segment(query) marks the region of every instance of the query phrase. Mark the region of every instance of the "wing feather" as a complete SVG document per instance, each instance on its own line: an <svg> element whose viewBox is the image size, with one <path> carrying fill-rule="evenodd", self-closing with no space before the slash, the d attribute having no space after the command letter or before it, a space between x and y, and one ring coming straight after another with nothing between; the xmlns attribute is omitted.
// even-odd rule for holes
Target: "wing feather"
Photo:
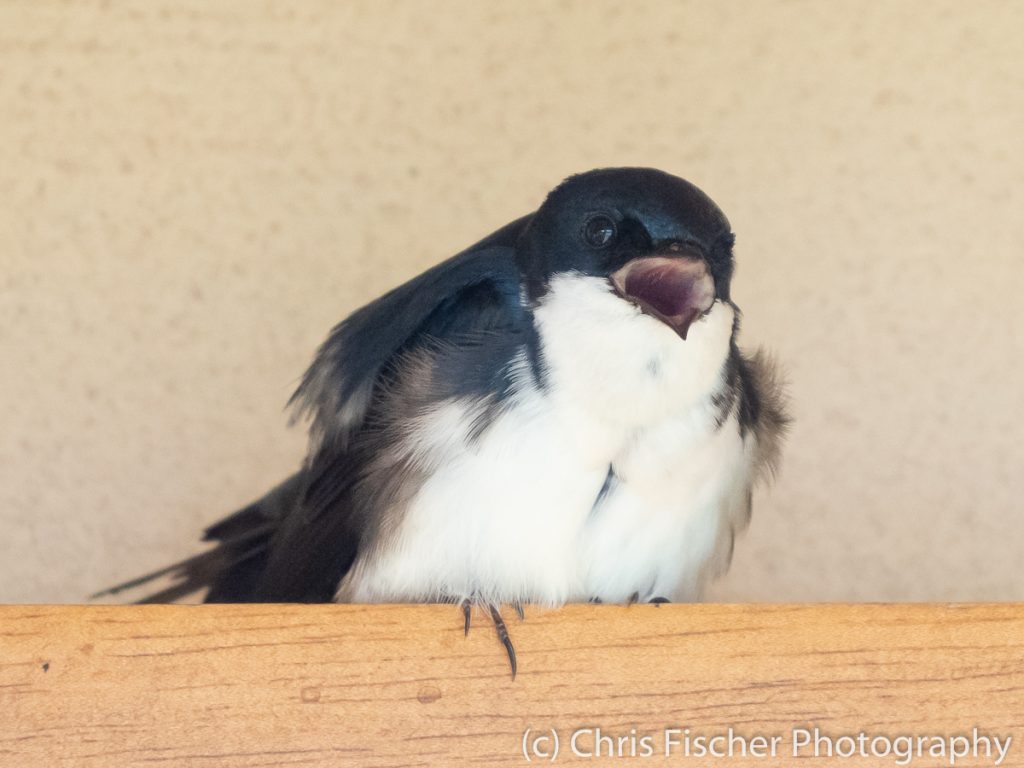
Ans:
<svg viewBox="0 0 1024 768"><path fill-rule="evenodd" d="M530 327L519 302L520 283L514 245L530 217L525 217L361 308L335 327L317 354L290 402L296 417L310 417L311 448L305 467L261 499L208 527L202 539L217 543L211 550L100 593L113 594L171 575L173 584L143 599L143 603L174 601L208 586L207 602L324 602L332 600L337 584L356 558L374 511L359 508L352 490L366 479L369 466L380 466L380 454L395 435L368 425L376 408L398 409L384 417L391 423L402 415L403 404L393 393L409 389L410 366L402 364L427 354L444 357L448 389L466 386L463 377L480 390L493 386L523 327ZM434 380L430 394L441 395ZM396 474L386 482L396 484Z"/></svg>

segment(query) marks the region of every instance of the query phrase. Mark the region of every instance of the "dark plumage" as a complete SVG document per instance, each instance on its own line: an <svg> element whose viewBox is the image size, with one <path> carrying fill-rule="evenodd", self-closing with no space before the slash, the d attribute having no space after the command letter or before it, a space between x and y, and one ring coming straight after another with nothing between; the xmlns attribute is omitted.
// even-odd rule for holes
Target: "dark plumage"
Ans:
<svg viewBox="0 0 1024 768"><path fill-rule="evenodd" d="M685 598L730 557L733 537L746 518L750 484L775 460L786 419L778 386L763 356L744 357L736 343L739 316L730 296L733 236L727 220L710 199L690 183L651 169L605 169L575 176L553 191L543 206L358 310L331 331L292 399L297 417L310 420L310 453L302 469L264 497L207 529L203 539L215 543L208 552L110 591L137 586L153 577L172 573L178 582L149 599L170 601L207 586L209 602L278 601L323 602L335 599L481 599L487 602L600 598L606 601L680 582L678 594ZM711 425L694 435L700 450L736 462L736 492L726 471L710 487L722 496L721 522L710 512L685 512L679 536L708 536L697 561L672 578L663 563L628 562L607 574L584 553L548 586L539 567L499 563L501 542L486 538L504 527L500 514L522 514L523 527L543 525L544 517L527 510L546 497L502 484L511 464L521 460L524 473L538 471L532 455L555 439L586 452L605 439L610 448L594 462L568 456L550 477L522 476L522 484L540 483L573 499L542 514L580 516L580 551L602 552L605 539L630 515L631 493L644 495L633 443L688 408L699 421L707 408ZM430 526L451 499L458 500L459 521L439 542L466 534L466 564L450 564L458 549L433 565ZM583 431L552 431L578 401ZM664 271L688 293L675 303L658 276ZM605 424L632 419L630 408L647 413L621 434ZM650 343L650 360L634 370L628 356ZM467 486L464 510L456 467L465 465ZM510 436L501 445L489 438L499 421ZM633 279L615 278L637 268L661 270ZM593 365L594 401L589 400L585 367ZM494 487L478 484L481 472L495 471ZM751 465L736 451L752 439ZM658 544L638 538L638 554ZM423 489L440 487L437 503ZM686 369L691 365L711 365L706 373ZM694 493L708 493L695 477ZM623 369L622 387L610 381ZM714 436L731 429L726 443Z"/></svg>

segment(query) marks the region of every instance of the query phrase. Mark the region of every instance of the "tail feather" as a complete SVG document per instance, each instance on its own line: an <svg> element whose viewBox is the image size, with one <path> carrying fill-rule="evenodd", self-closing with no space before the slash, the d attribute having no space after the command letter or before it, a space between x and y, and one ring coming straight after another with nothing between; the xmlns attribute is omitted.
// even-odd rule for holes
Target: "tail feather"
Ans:
<svg viewBox="0 0 1024 768"><path fill-rule="evenodd" d="M174 602L209 586L210 590L204 602L240 602L240 599L228 599L230 594L223 583L225 573L236 573L241 567L266 553L266 541L261 541L251 549L231 559L230 563L225 565L222 557L201 560L193 559L192 563L178 572L179 581L162 590L138 600L135 604L157 604ZM217 548L208 555L224 555Z"/></svg>
<svg viewBox="0 0 1024 768"><path fill-rule="evenodd" d="M208 587L205 602L246 602L252 600L269 553L271 540L281 521L294 507L300 496L303 485L302 472L290 478L257 501L209 527L204 533L203 540L218 543L210 550L96 593L90 599L117 595L123 592L136 589L164 577L170 576L174 581L170 585L138 600L136 604L170 603Z"/></svg>
<svg viewBox="0 0 1024 768"><path fill-rule="evenodd" d="M195 561L208 555L202 554L171 565L97 592L90 595L88 599L93 600L105 597L117 595L122 592L132 590L165 576L177 572L184 572Z"/></svg>
<svg viewBox="0 0 1024 768"><path fill-rule="evenodd" d="M173 602L207 587L213 590L219 586L223 580L241 566L266 553L273 528L267 525L246 532L238 537L221 542L211 550L93 594L89 599L97 599L136 589L166 576L170 576L175 580L169 587L134 602L141 604ZM207 602L215 602L208 597Z"/></svg>

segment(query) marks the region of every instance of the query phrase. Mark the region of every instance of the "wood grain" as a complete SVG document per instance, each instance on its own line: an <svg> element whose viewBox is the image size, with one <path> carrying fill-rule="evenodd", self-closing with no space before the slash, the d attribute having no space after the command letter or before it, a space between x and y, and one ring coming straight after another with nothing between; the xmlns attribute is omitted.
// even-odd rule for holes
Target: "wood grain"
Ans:
<svg viewBox="0 0 1024 768"><path fill-rule="evenodd" d="M562 741L558 763L725 765L790 765L789 736L793 727L816 726L831 734L969 734L972 728L1014 739L1005 765L1024 765L1024 606L993 605L572 606L556 611L527 610L526 621L508 623L519 654L519 677L512 682L501 646L481 613L467 639L454 606L235 606L63 607L9 606L0 608L0 766L380 766L524 765L523 734L542 735L554 728ZM734 756L710 762L659 752L665 727L691 728L694 734L722 732L731 725L740 735L783 734L784 750L777 759ZM576 758L567 744L573 730L592 727L626 738L624 758ZM628 758L630 733L660 740L653 758ZM895 765L892 757L812 760L811 765ZM961 759L956 765L993 765L995 758ZM914 766L949 765L948 760L922 758Z"/></svg>

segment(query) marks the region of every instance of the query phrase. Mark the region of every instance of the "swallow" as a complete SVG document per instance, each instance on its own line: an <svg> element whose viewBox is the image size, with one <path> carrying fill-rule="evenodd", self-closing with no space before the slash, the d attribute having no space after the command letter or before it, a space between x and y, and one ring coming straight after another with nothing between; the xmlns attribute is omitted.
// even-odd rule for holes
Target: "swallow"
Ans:
<svg viewBox="0 0 1024 768"><path fill-rule="evenodd" d="M258 500L208 528L202 538L214 546L194 557L109 590L112 594L170 574L174 583L143 602L170 602L206 588L205 602L448 602L461 605L468 633L471 609L479 605L493 620L516 676L515 652L498 608L578 602L624 603L698 600L709 581L726 572L737 535L750 520L752 488L774 472L788 420L783 390L768 355L743 353L738 345L741 313L729 294L734 268L732 227L718 206L696 186L680 178L648 168L607 168L574 175L555 188L537 209L355 311L329 333L290 401L294 418L309 424L309 453L298 471Z"/></svg>

